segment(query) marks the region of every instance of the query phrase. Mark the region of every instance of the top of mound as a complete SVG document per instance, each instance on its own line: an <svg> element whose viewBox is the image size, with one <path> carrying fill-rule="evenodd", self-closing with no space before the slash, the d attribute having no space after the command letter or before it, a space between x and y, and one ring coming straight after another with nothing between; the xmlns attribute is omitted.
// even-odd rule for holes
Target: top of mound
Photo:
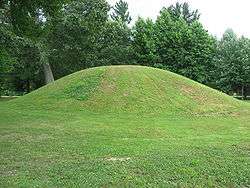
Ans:
<svg viewBox="0 0 250 188"><path fill-rule="evenodd" d="M195 114L232 112L242 107L243 103L229 96L179 75L163 70L153 68L138 66L108 66L89 69L84 70L65 77L53 83L39 89L25 96L10 102L14 105L33 108L41 108L57 110L79 110L97 113L111 113L116 114L123 113L169 114L190 113Z"/></svg>

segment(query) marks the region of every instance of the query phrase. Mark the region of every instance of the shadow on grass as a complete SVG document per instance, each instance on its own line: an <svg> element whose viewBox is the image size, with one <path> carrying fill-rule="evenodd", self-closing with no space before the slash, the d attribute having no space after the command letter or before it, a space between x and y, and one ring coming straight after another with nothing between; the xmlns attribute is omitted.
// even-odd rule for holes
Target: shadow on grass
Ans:
<svg viewBox="0 0 250 188"><path fill-rule="evenodd" d="M4 102L12 100L17 98L19 97L14 96L16 97L12 96L7 96L1 97L0 95L0 102Z"/></svg>

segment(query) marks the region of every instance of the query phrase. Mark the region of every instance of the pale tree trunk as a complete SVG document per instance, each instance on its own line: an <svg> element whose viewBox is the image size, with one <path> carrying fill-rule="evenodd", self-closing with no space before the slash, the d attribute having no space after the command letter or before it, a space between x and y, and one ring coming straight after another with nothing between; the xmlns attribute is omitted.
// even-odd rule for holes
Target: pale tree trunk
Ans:
<svg viewBox="0 0 250 188"><path fill-rule="evenodd" d="M241 92L242 94L242 100L246 100L247 99L246 86L244 83L242 86Z"/></svg>
<svg viewBox="0 0 250 188"><path fill-rule="evenodd" d="M242 86L242 100L246 100L247 98L246 85L244 83Z"/></svg>
<svg viewBox="0 0 250 188"><path fill-rule="evenodd" d="M54 78L53 73L51 67L49 63L48 55L49 55L47 47L44 43L40 43L39 47L41 56L41 59L40 60L43 67L44 76L45 80L45 83L46 85L50 83L54 82Z"/></svg>
<svg viewBox="0 0 250 188"><path fill-rule="evenodd" d="M48 83L54 82L54 78L53 73L51 67L49 63L43 63L43 68L45 80L45 84L50 84Z"/></svg>

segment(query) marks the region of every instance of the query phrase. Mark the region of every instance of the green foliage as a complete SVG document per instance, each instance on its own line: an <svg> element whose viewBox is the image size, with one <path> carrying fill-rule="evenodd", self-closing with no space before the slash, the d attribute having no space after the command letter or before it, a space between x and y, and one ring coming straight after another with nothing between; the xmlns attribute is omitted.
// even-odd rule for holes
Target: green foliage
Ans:
<svg viewBox="0 0 250 188"><path fill-rule="evenodd" d="M10 11L11 23L13 26L14 31L17 35L22 37L26 37L30 39L36 40L41 37L46 33L47 26L46 24L54 17L58 15L58 13L62 7L65 2L68 2L68 0L63 0L65 1L59 0L48 1L40 0L29 0L25 1L13 0L9 0L5 3L10 6Z"/></svg>
<svg viewBox="0 0 250 188"><path fill-rule="evenodd" d="M9 90L13 89L13 86L9 79L8 79L6 75L13 69L13 65L15 61L4 49L0 49L0 96L5 95L7 95Z"/></svg>
<svg viewBox="0 0 250 188"><path fill-rule="evenodd" d="M108 18L108 13L109 7L106 1L93 0L91 1L85 1L75 2L68 4L62 12L63 16L59 19L55 25L53 30L50 35L49 38L50 45L53 50L51 54L50 59L57 68L54 73L61 75L60 76L75 72L82 69L90 67L97 66L96 61L97 60L96 53L97 55L96 46L97 46L104 26Z"/></svg>
<svg viewBox="0 0 250 188"><path fill-rule="evenodd" d="M211 79L211 75L213 64L212 64L215 51L215 41L208 33L198 21L198 15L197 11L190 13L187 4L181 5L177 4L176 10L172 7L162 9L160 15L154 24L151 20L144 20L140 18L137 21L133 30L134 40L133 44L136 60L138 64L141 64L170 70L174 72L185 76L199 82L208 84ZM180 16L173 16L173 10L179 12ZM189 16L185 15L189 13L190 15Z"/></svg>
<svg viewBox="0 0 250 188"><path fill-rule="evenodd" d="M125 24L131 24L129 23L133 20L132 19L128 10L128 3L122 0L120 0L120 1L116 3L115 7L113 7L113 13L111 14L111 18L115 21L121 22Z"/></svg>
<svg viewBox="0 0 250 188"><path fill-rule="evenodd" d="M39 73L40 67L39 60L40 62L40 54L39 50L34 43L33 43L28 40L24 40L21 38L19 38L17 42L19 42L19 46L20 44L19 50L17 54L17 59L18 63L14 65L15 69L15 72L21 80L31 80Z"/></svg>
<svg viewBox="0 0 250 188"><path fill-rule="evenodd" d="M15 37L11 34L13 33L9 32L9 28L4 26L0 26L0 73L9 72L10 72L13 67L12 66L15 60L12 55L13 55L13 50L16 46L15 41Z"/></svg>
<svg viewBox="0 0 250 188"><path fill-rule="evenodd" d="M138 64L150 66L155 66L156 64L159 60L158 54L156 52L155 30L155 26L152 20L149 19L145 20L141 18L139 18L136 22L134 27L133 30L133 48L135 55L135 60L136 58Z"/></svg>
<svg viewBox="0 0 250 188"><path fill-rule="evenodd" d="M13 65L15 61L6 51L5 49L1 49L0 54L0 73L4 73L4 72L6 73L11 71L13 67Z"/></svg>
<svg viewBox="0 0 250 188"><path fill-rule="evenodd" d="M167 8L168 11L174 19L178 19L182 18L183 19L189 24L199 20L200 16L200 14L198 10L197 9L193 11L190 8L189 4L187 2L181 3L177 2L175 5L171 5L171 6Z"/></svg>
<svg viewBox="0 0 250 188"><path fill-rule="evenodd" d="M37 0L33 1L29 0L25 1L13 0L4 1L1 7L4 7L5 12L7 12L4 17L8 18L9 22L8 24L12 26L12 30L18 37L22 37L24 40L28 40L36 45L39 50L40 56L40 63L50 68L49 61L48 57L50 49L48 47L47 36L50 32L53 21L58 15L60 11L68 0L60 1L62 0L55 0L51 2L49 1ZM53 75L51 70L44 69L44 75L46 82L54 80Z"/></svg>
<svg viewBox="0 0 250 188"><path fill-rule="evenodd" d="M9 28L3 25L1 25L0 28L0 96L2 95L6 95L9 90L13 89L13 84L10 79L8 75L11 73L14 68L14 63L15 65L16 59L12 56L13 54L13 50L15 45L15 41L13 36L10 31L9 33Z"/></svg>
<svg viewBox="0 0 250 188"><path fill-rule="evenodd" d="M63 11L63 15L62 17L55 26L54 29L49 38L51 48L54 49L50 57L54 64L58 67L56 71L57 74L64 75L86 68L97 66L116 64L130 64L132 60L131 53L131 32L129 28L121 22L108 20L108 15L109 5L104 1L97 1L75 2L68 5ZM82 14L83 11L87 14Z"/></svg>
<svg viewBox="0 0 250 188"><path fill-rule="evenodd" d="M224 34L222 39L219 42L217 46L217 55L215 60L216 64L217 71L217 78L216 82L218 87L222 88L226 93L231 91L237 92L237 90L245 90L245 88L250 82L250 40L243 37L238 39L236 35L230 28ZM243 95L244 95L245 91L241 91Z"/></svg>
<svg viewBox="0 0 250 188"><path fill-rule="evenodd" d="M105 0L82 0L80 1L74 1L68 4L61 11L62 15L62 19L64 22L75 21L73 20L78 21L79 25L83 27L86 31L94 32L98 32L101 26L100 24L104 23L108 18L108 12L110 8L108 4Z"/></svg>
<svg viewBox="0 0 250 188"><path fill-rule="evenodd" d="M9 81L15 90L29 91L41 86L44 79L42 75L42 64L51 65L56 79L80 70L91 67L107 65L136 64L166 69L185 76L194 80L227 92L237 91L241 87L244 94L249 85L249 40L245 38L239 39L230 31L216 47L216 39L210 36L199 21L200 13L196 10L192 10L188 3L177 3L167 8L163 8L156 22L146 19L139 18L132 29L127 26L131 20L127 3L121 0L114 6L110 20L109 15L110 7L106 0L83 0L79 1L65 0L61 1L57 0L52 2L39 0L33 1L3 0L0 4L0 35L1 60L0 71L17 75Z"/></svg>
<svg viewBox="0 0 250 188"><path fill-rule="evenodd" d="M8 2L10 1L6 0L2 0L1 2L0 0L0 24L2 25L10 23L10 18L8 16L10 9L9 3Z"/></svg>
<svg viewBox="0 0 250 188"><path fill-rule="evenodd" d="M157 52L160 58L160 64L167 69L202 83L206 83L209 78L209 68L211 68L215 42L211 36L207 32L199 22L195 22L188 24L182 18L178 19L173 19L171 15L168 10L164 9L161 12L161 13L156 22L155 31Z"/></svg>
<svg viewBox="0 0 250 188"><path fill-rule="evenodd" d="M127 26L120 22L108 21L104 26L102 32L99 37L100 40L96 43L96 49L95 54L97 57L96 61L98 66L99 65L111 65L128 64L132 64L133 62L132 49L131 30Z"/></svg>
<svg viewBox="0 0 250 188"><path fill-rule="evenodd" d="M33 89L41 86L40 81L40 77L38 77L40 68L39 60L40 56L39 52L36 46L29 40L16 36L8 25L0 26L0 34L1 32L0 41L0 74L1 78L2 91L5 90L4 94L11 93L15 93L19 91L24 91L28 92Z"/></svg>

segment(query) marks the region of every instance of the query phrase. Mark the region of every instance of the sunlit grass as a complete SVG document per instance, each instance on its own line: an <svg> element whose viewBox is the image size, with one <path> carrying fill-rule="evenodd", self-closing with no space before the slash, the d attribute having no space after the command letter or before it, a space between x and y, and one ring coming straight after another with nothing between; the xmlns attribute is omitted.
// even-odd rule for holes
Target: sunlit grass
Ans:
<svg viewBox="0 0 250 188"><path fill-rule="evenodd" d="M84 73L80 74L83 82L79 83L79 74L73 75L24 97L13 101L0 103L0 187L179 187L246 187L250 185L250 124L249 107L248 103L239 102L225 95L173 74L166 74L161 72L156 75L153 69L137 70L140 77L128 67L123 71L116 69L109 69L110 73L103 68L88 72L86 78ZM219 109L214 108L218 103L226 108L221 114ZM183 87L187 90L177 93L178 89ZM201 92L196 95L191 89ZM189 104L191 113L186 112ZM135 78L140 79L138 87ZM172 97L176 101L166 101ZM144 96L147 100L139 99ZM87 77L93 79L88 81ZM201 101L198 105L197 100Z"/></svg>

